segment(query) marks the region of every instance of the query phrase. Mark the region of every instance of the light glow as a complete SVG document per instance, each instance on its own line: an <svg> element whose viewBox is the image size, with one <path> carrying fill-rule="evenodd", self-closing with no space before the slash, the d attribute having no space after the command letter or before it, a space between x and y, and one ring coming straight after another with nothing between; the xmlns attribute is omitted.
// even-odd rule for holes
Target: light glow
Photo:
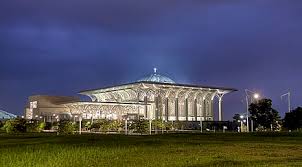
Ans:
<svg viewBox="0 0 302 167"><path fill-rule="evenodd" d="M255 99L259 99L260 95L257 93L255 93L254 96Z"/></svg>

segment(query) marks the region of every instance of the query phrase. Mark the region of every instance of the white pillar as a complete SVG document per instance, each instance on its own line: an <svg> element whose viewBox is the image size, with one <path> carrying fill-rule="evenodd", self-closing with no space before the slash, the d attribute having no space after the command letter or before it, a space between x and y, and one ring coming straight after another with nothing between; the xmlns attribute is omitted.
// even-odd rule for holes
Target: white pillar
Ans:
<svg viewBox="0 0 302 167"><path fill-rule="evenodd" d="M203 126L202 117L200 117L200 126L201 130L200 128L201 133L203 133Z"/></svg>
<svg viewBox="0 0 302 167"><path fill-rule="evenodd" d="M222 121L222 97L219 97L219 121Z"/></svg>
<svg viewBox="0 0 302 167"><path fill-rule="evenodd" d="M180 120L179 119L179 110L178 109L179 105L179 101L178 96L175 100L175 113L176 121Z"/></svg>
<svg viewBox="0 0 302 167"><path fill-rule="evenodd" d="M186 121L188 121L189 111L189 105L188 98L185 98L185 111Z"/></svg>
<svg viewBox="0 0 302 167"><path fill-rule="evenodd" d="M149 130L151 136L152 134L152 121L153 120L149 119Z"/></svg>
<svg viewBox="0 0 302 167"><path fill-rule="evenodd" d="M148 104L147 106L148 102L148 97L146 96L144 97L145 107L145 119L149 118L148 117Z"/></svg>
<svg viewBox="0 0 302 167"><path fill-rule="evenodd" d="M221 94L219 94L217 95L219 102L219 114L218 121L223 121L222 107L222 102L223 100L222 99L224 95L222 92Z"/></svg>
<svg viewBox="0 0 302 167"><path fill-rule="evenodd" d="M82 121L82 117L80 115L79 118L79 134L81 134L81 127L82 129L81 125Z"/></svg>
<svg viewBox="0 0 302 167"><path fill-rule="evenodd" d="M129 134L128 133L128 120L127 119L129 118L126 118L125 121L125 135Z"/></svg>
<svg viewBox="0 0 302 167"><path fill-rule="evenodd" d="M165 121L168 121L169 119L169 99L167 96L166 100L165 109Z"/></svg>

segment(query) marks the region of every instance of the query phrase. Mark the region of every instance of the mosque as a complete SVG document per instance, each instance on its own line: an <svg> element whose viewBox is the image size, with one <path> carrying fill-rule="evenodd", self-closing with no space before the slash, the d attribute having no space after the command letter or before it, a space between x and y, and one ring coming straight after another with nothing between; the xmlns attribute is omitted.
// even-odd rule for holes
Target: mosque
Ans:
<svg viewBox="0 0 302 167"><path fill-rule="evenodd" d="M91 100L89 101L81 101L79 97L57 96L38 95L29 97L28 102L26 106L24 115L26 119L44 119L44 121L51 121L68 118L87 119L108 119L112 120L121 119L139 119L173 121L214 121L214 100L218 98L218 121L223 121L223 97L227 94L238 90L231 88L219 87L185 84L177 83L169 77L159 74L155 68L153 73L135 82L88 90L79 91L80 95L88 96Z"/></svg>

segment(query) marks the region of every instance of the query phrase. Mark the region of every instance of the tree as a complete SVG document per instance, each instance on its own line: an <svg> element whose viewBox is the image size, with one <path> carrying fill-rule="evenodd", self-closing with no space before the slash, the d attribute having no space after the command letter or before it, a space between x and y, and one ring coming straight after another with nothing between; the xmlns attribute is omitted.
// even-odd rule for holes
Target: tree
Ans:
<svg viewBox="0 0 302 167"><path fill-rule="evenodd" d="M293 109L292 112L288 113L285 114L285 117L283 121L283 126L288 129L291 130L297 130L301 128L302 128L302 109L301 107L297 107L294 111Z"/></svg>
<svg viewBox="0 0 302 167"><path fill-rule="evenodd" d="M3 128L7 133L22 133L26 132L26 121L25 119L17 118L15 119L7 120L4 125Z"/></svg>
<svg viewBox="0 0 302 167"><path fill-rule="evenodd" d="M75 127L73 123L71 121L67 120L62 120L59 122L58 129L58 133L64 135L74 134Z"/></svg>
<svg viewBox="0 0 302 167"><path fill-rule="evenodd" d="M236 122L237 123L241 120L240 115L241 114L235 114L233 117L233 122Z"/></svg>
<svg viewBox="0 0 302 167"><path fill-rule="evenodd" d="M249 109L250 115L251 113L251 118L254 122L255 127L262 128L265 130L267 130L272 129L273 131L278 130L278 129L280 126L279 121L280 123L280 117L278 111L272 108L272 100L268 99L262 99L255 103L250 104Z"/></svg>

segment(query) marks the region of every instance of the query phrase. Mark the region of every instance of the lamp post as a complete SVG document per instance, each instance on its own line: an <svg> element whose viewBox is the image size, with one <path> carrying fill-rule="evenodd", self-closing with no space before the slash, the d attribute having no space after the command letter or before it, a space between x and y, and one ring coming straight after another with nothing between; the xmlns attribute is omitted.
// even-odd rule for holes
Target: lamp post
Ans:
<svg viewBox="0 0 302 167"><path fill-rule="evenodd" d="M79 119L79 134L83 133L82 132L82 116L80 114Z"/></svg>
<svg viewBox="0 0 302 167"><path fill-rule="evenodd" d="M249 100L248 102L249 93L251 93L253 95L252 98L257 99L261 98L259 97L261 96L257 93L247 89L245 89L246 97L246 102L247 108L246 107L247 112L246 110L247 117L246 115L247 128L247 132L249 132ZM253 133L253 121L251 121L251 126L252 126L251 130ZM251 102L252 104L252 101Z"/></svg>
<svg viewBox="0 0 302 167"><path fill-rule="evenodd" d="M288 93L281 95L281 101L283 97L286 96L288 97L287 101L288 99L288 112L291 112L291 94L289 91Z"/></svg>
<svg viewBox="0 0 302 167"><path fill-rule="evenodd" d="M242 132L243 126L243 122L244 116L242 115L240 115L240 132Z"/></svg>
<svg viewBox="0 0 302 167"><path fill-rule="evenodd" d="M125 120L125 135L128 135L128 115L126 115Z"/></svg>

